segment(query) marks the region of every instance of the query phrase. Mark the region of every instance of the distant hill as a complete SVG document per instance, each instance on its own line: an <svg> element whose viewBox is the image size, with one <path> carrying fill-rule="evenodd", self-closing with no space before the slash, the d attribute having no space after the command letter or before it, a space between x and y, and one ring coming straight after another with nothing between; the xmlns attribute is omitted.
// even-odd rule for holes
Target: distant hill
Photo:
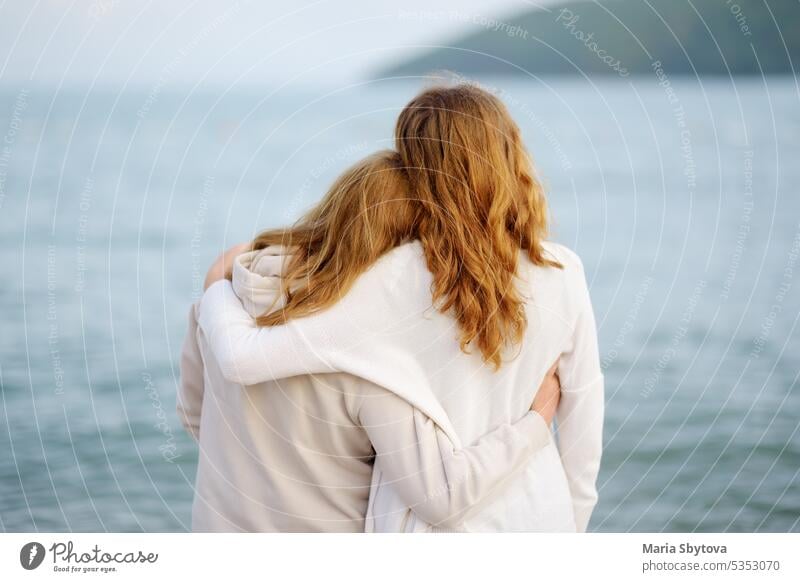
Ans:
<svg viewBox="0 0 800 582"><path fill-rule="evenodd" d="M800 2L796 0L658 0L603 0L599 3L583 0L539 7L511 17L493 20L436 10L401 13L400 18L412 25L415 18L451 18L472 23L476 31L460 38L440 43L449 47L428 50L417 57L380 71L379 77L425 74L442 69L464 74L548 74L629 75L653 73L655 60L667 74L743 75L782 74L800 71Z"/></svg>

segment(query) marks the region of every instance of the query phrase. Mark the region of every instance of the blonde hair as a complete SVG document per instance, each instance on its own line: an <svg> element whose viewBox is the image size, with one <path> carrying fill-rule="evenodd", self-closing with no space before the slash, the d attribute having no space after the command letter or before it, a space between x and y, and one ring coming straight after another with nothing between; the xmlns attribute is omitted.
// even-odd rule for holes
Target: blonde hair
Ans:
<svg viewBox="0 0 800 582"><path fill-rule="evenodd" d="M544 258L542 243L547 234L548 217L545 196L522 142L519 129L500 99L474 85L463 85L429 88L413 99L400 114L395 131L396 146L409 177L410 192L422 203L416 232L423 246L428 267L433 276L432 295L439 311L452 312L460 328L460 348L467 353L470 343L477 346L486 362L498 369L501 365L503 345L520 343L527 323L524 306L514 283L520 248L534 264L562 268L558 262Z"/></svg>
<svg viewBox="0 0 800 582"><path fill-rule="evenodd" d="M253 241L253 250L275 245L290 247L292 257L287 263L282 282L286 302L282 308L267 313L257 318L257 324L264 326L280 325L291 318L302 317L320 311L333 304L347 293L359 275L385 253L411 239L416 219L415 205L408 195L408 183L397 153L385 149L356 163L336 180L321 202L300 219L292 228L263 231Z"/></svg>

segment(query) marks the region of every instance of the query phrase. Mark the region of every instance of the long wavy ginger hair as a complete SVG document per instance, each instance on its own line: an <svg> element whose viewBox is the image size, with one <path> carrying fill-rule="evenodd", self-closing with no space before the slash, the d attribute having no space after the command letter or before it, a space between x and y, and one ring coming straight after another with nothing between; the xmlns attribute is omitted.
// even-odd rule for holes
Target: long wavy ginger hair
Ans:
<svg viewBox="0 0 800 582"><path fill-rule="evenodd" d="M531 160L522 142L519 129L502 102L492 94L473 85L429 88L413 99L400 114L395 131L396 146L408 176L412 195L421 203L417 235L423 247L428 267L433 276L432 295L439 311L452 313L459 325L461 350L466 352L471 344L477 346L486 362L498 369L501 365L503 346L520 342L527 324L523 302L514 283L520 249L535 264L561 268L560 264L544 257L542 242L547 235L548 213L543 189L534 172Z"/></svg>

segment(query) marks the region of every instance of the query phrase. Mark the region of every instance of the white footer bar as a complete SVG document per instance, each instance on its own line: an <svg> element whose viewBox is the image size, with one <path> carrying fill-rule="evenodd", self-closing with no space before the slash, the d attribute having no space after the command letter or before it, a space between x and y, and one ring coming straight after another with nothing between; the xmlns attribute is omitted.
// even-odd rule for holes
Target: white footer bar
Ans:
<svg viewBox="0 0 800 582"><path fill-rule="evenodd" d="M552 534L380 535L292 534L72 534L30 533L0 535L0 580L91 579L120 580L183 580L187 577L228 582L286 580L348 581L479 580L490 582L512 580L683 580L758 581L800 580L800 534Z"/></svg>

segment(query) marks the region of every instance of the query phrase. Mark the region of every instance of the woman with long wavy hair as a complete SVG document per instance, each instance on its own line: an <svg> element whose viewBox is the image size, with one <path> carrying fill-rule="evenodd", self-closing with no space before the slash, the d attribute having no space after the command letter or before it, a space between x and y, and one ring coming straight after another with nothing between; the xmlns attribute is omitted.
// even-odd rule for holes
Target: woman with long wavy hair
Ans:
<svg viewBox="0 0 800 582"><path fill-rule="evenodd" d="M228 281L214 283L204 298L199 323L227 380L245 386L300 374L343 373L369 381L427 413L455 447L476 442L497 427L508 426L524 414L553 361L557 361L562 396L557 410L558 440L550 438L521 469L508 474L503 485L472 499L475 503L444 520L419 511L398 486L396 468L389 457L376 456L365 528L369 531L585 531L597 499L596 482L602 447L603 389L594 318L582 264L573 252L546 239L548 217L545 198L514 121L500 100L476 86L462 85L424 90L401 111L396 128L396 149L408 182L410 227L400 244L374 255L325 253L313 244L307 252L283 232L256 238L255 247L287 241L294 254L280 271L282 282L278 300L269 313L253 319ZM350 250L368 242L343 230L336 239ZM435 498L438 491L428 483L426 498Z"/></svg>

